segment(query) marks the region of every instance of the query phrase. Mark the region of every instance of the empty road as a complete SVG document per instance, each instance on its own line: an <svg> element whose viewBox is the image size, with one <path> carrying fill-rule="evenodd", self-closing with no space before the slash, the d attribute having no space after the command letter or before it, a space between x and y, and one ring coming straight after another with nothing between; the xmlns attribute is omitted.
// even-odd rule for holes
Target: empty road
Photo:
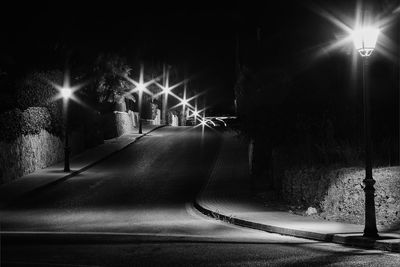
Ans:
<svg viewBox="0 0 400 267"><path fill-rule="evenodd" d="M400 258L398 254L344 247L339 245L284 236L238 227L206 217L195 210L192 206L193 201L206 182L211 171L219 149L222 135L207 129L203 135L200 128L182 127L166 127L155 131L111 157L97 164L83 173L28 197L0 211L1 234L1 266L213 266L217 265L224 266L400 266Z"/></svg>

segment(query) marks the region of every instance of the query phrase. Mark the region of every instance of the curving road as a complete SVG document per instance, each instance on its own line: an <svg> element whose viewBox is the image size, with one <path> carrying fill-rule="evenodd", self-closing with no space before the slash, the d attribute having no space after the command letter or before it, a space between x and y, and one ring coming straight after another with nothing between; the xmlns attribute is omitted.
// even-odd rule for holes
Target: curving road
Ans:
<svg viewBox="0 0 400 267"><path fill-rule="evenodd" d="M396 254L348 248L342 246L283 236L237 227L205 217L193 209L191 204L206 182L217 155L221 138L216 132L206 130L203 136L200 128L178 127L165 127L154 132L111 157L79 175L32 196L22 199L14 205L0 211L1 231L10 233L2 237L1 256L2 266L144 266L151 265L166 266L170 265L181 266L201 265L258 266L274 265L333 266L383 266L400 266L400 257Z"/></svg>

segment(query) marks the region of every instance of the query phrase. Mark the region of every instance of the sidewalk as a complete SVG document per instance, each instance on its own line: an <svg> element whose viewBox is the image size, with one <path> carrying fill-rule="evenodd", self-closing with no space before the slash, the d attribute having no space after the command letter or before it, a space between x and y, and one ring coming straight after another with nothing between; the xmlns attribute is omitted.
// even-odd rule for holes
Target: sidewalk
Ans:
<svg viewBox="0 0 400 267"><path fill-rule="evenodd" d="M360 247L377 249L395 252L400 252L400 233L386 233L380 232L380 236L379 240L370 239L362 237L363 229L363 225L358 225L314 219L314 218L297 215L268 207L257 201L251 193L248 173L247 144L240 142L232 133L225 135L214 169L211 174L209 181L197 199L195 205L197 209L206 215L234 224L270 232L298 237L331 242Z"/></svg>
<svg viewBox="0 0 400 267"><path fill-rule="evenodd" d="M105 140L103 144L87 150L82 153L71 158L70 163L71 172L67 173L63 172L64 162L60 162L49 167L39 170L8 183L0 186L0 208L5 207L22 196L36 192L45 188L68 179L86 170L95 164L111 156L147 134L163 126L143 125L143 134L132 133L123 135L113 139Z"/></svg>

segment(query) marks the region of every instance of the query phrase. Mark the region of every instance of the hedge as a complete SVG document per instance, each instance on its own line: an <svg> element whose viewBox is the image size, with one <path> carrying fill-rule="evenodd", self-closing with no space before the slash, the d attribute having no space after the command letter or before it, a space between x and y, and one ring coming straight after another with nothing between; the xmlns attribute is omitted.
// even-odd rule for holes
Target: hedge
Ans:
<svg viewBox="0 0 400 267"><path fill-rule="evenodd" d="M50 82L53 82L57 84L63 84L63 75L61 71L54 70L56 71L38 72L34 72L26 76L17 86L16 100L18 108L22 110L25 110L32 107L46 107L51 119L51 126L46 126L48 131L59 136L62 134L62 108L61 101L53 101L57 96L58 92Z"/></svg>
<svg viewBox="0 0 400 267"><path fill-rule="evenodd" d="M63 84L63 74L59 71L49 71L47 72L34 72L26 76L17 86L17 104L19 109L24 110L30 107L47 107L58 93L57 89L49 82L53 82L57 84Z"/></svg>
<svg viewBox="0 0 400 267"><path fill-rule="evenodd" d="M47 108L43 107L31 107L22 112L20 109L14 109L0 114L0 141L4 141L9 142L14 140L20 136L20 135L37 134L43 129L51 131L52 127L51 118L50 114Z"/></svg>

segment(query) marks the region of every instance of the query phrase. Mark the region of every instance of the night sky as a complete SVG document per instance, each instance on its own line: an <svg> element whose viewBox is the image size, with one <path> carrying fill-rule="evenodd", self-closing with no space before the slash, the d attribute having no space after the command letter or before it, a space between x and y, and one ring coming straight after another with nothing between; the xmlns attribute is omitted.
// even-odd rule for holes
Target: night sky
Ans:
<svg viewBox="0 0 400 267"><path fill-rule="evenodd" d="M318 62L325 59L315 57L320 48L341 33L339 29L316 13L313 7L317 6L331 10L344 10L343 14L350 15L354 13L355 1L295 1L291 2L221 1L188 1L184 2L170 1L153 1L145 3L134 1L96 1L91 2L57 1L43 2L39 3L15 3L3 9L1 20L3 40L0 45L1 69L9 73L23 73L36 68L64 68L67 60L73 65L85 64L101 53L117 53L127 58L129 62L137 62L141 60L148 62L164 62L184 69L193 80L192 84L198 91L208 90L208 101L219 105L222 110L231 108L233 101L233 88L236 78L235 73L237 38L239 38L239 54L242 59L258 59L268 68L285 68L294 79L300 79L304 75L314 75L312 68L319 68ZM253 44L257 38L258 30L262 49L257 50ZM342 57L348 57L348 51L339 51ZM330 76L337 79L339 74L335 73Z"/></svg>

